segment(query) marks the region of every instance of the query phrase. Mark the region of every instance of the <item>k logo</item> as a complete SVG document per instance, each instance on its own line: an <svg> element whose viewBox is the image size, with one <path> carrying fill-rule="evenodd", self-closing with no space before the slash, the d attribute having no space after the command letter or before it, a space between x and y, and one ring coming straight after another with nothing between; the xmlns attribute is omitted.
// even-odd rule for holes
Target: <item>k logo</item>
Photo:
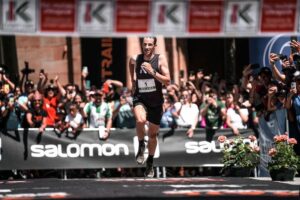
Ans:
<svg viewBox="0 0 300 200"><path fill-rule="evenodd" d="M11 0L10 2L9 0L9 5L8 10L6 14L7 18L8 21L12 21L16 20L16 17L19 16L22 20L26 22L30 22L32 20L28 12L26 12L29 6L29 2L28 1L24 1L24 2L18 5L17 5L16 1Z"/></svg>

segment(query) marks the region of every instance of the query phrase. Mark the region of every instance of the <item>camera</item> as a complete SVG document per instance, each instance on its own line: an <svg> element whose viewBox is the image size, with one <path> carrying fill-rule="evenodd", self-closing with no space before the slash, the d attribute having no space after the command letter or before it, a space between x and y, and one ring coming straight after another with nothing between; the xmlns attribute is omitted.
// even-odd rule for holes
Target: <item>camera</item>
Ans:
<svg viewBox="0 0 300 200"><path fill-rule="evenodd" d="M293 60L297 70L299 70L300 68L300 55L297 53L293 55Z"/></svg>
<svg viewBox="0 0 300 200"><path fill-rule="evenodd" d="M286 97L287 95L287 91L284 89L282 89L278 91L275 95L277 97Z"/></svg>
<svg viewBox="0 0 300 200"><path fill-rule="evenodd" d="M281 54L277 54L277 56L278 56L280 60L287 60L288 59L287 55Z"/></svg>

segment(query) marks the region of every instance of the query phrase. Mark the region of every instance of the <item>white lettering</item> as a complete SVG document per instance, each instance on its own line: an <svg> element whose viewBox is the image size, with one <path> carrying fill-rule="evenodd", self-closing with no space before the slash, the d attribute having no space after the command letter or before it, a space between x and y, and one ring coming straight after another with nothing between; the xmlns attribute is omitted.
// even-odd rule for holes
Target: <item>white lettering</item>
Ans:
<svg viewBox="0 0 300 200"><path fill-rule="evenodd" d="M192 142L187 142L185 143L186 153L190 154L194 154L201 153L205 154L213 152L215 153L219 153L221 152L221 148L217 148L216 143L214 141L210 142L206 141L194 142L196 141L190 141Z"/></svg>
<svg viewBox="0 0 300 200"><path fill-rule="evenodd" d="M36 158L47 157L53 158L58 157L65 158L69 157L70 158L84 157L86 156L93 157L96 152L96 156L120 156L122 151L122 155L129 155L129 149L127 145L125 144L116 144L116 145L107 143L109 144L102 144L104 145L96 144L70 144L63 148L61 144L56 145L52 144L44 145L33 145L30 147L31 151L31 156Z"/></svg>

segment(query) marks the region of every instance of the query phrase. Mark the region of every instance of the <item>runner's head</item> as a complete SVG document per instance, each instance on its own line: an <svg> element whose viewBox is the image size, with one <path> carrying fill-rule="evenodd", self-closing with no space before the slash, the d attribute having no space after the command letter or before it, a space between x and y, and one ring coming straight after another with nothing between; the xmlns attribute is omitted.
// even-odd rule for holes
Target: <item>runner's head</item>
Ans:
<svg viewBox="0 0 300 200"><path fill-rule="evenodd" d="M148 36L143 38L143 42L142 46L143 52L146 56L149 56L153 54L156 46L157 39L156 37Z"/></svg>

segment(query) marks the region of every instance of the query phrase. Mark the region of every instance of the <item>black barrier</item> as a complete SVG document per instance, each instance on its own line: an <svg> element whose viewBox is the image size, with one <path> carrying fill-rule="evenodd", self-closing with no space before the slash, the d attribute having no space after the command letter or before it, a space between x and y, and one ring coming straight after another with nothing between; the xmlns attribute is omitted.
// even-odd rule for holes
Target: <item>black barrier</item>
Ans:
<svg viewBox="0 0 300 200"><path fill-rule="evenodd" d="M111 132L110 138L105 141L99 139L99 131L96 129L85 129L75 138L72 133L57 134L53 129L48 129L40 136L37 129L31 129L27 130L21 129L14 131L4 131L0 132L0 145L1 149L0 160L0 170L21 169L56 169L97 168L137 167L135 159L135 155L137 151L138 141L134 129L117 129ZM228 137L233 137L231 130L224 129L217 132L212 142L205 141L205 129L196 129L194 137L190 139L186 137L186 129L161 129L159 134L157 147L154 162L156 166L164 166L168 167L183 166L221 166L220 159L222 155L220 146L216 140L219 135L224 135ZM253 134L252 130L249 129L240 131L243 136Z"/></svg>

